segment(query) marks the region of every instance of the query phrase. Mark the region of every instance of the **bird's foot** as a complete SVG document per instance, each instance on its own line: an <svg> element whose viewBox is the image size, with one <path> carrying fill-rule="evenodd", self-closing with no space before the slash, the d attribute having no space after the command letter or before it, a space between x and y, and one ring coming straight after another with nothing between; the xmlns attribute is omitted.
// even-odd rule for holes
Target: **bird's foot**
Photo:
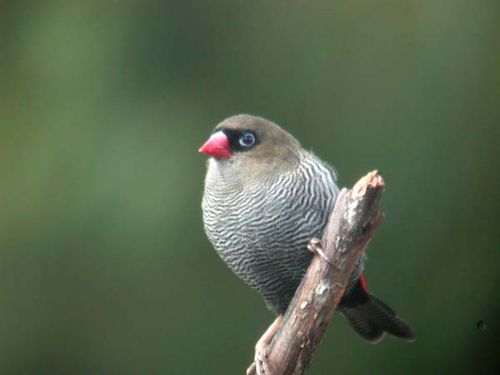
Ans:
<svg viewBox="0 0 500 375"><path fill-rule="evenodd" d="M246 371L246 375L255 375L256 373L256 366L254 361L247 369Z"/></svg>
<svg viewBox="0 0 500 375"><path fill-rule="evenodd" d="M254 361L248 368L246 372L247 375L255 375L253 374L262 375L271 375L272 373L268 361L269 345L259 347L256 346L255 351Z"/></svg>
<svg viewBox="0 0 500 375"><path fill-rule="evenodd" d="M329 258L327 257L323 251L323 245L324 245L322 240L316 238L312 238L314 239L311 239L307 247L309 251L313 253L318 255L328 263L332 265L334 265L333 261Z"/></svg>
<svg viewBox="0 0 500 375"><path fill-rule="evenodd" d="M255 347L254 361L248 368L246 372L247 375L251 375L255 374L260 375L273 375L272 369L269 362L269 348L271 341L279 327L282 319L282 315L279 315L275 320L269 327L263 335L258 341Z"/></svg>

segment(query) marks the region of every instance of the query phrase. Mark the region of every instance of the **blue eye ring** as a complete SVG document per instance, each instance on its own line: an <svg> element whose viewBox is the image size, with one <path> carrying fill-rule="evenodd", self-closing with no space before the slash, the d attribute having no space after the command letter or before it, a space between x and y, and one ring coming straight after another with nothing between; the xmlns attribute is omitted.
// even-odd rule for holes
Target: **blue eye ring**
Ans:
<svg viewBox="0 0 500 375"><path fill-rule="evenodd" d="M240 136L239 141L240 146L247 148L251 147L256 144L256 139L255 135L251 132L245 132Z"/></svg>

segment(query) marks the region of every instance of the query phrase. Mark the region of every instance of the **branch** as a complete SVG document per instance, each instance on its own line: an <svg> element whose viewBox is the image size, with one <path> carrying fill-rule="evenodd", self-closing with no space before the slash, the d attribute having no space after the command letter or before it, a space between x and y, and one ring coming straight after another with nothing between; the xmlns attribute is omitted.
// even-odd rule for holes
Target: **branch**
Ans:
<svg viewBox="0 0 500 375"><path fill-rule="evenodd" d="M321 242L311 241L310 246L316 253L282 320L279 328L271 341L267 355L267 362L271 373L265 375L298 375L304 373L328 326L349 282L351 276L366 247L383 220L379 205L384 188L384 181L377 171L373 171L358 181L351 190L342 189L337 199Z"/></svg>

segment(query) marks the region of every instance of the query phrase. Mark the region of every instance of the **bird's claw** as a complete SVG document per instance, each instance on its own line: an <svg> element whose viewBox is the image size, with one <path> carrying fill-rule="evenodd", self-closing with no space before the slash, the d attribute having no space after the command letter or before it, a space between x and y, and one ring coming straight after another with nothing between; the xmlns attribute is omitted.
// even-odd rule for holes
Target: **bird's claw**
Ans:
<svg viewBox="0 0 500 375"><path fill-rule="evenodd" d="M255 375L256 373L256 366L254 361L247 369L246 371L246 375Z"/></svg>
<svg viewBox="0 0 500 375"><path fill-rule="evenodd" d="M323 251L324 244L322 240L315 238L313 238L309 243L307 247L309 251L313 253L318 255L329 264L334 265L333 261L329 258L327 257Z"/></svg>
<svg viewBox="0 0 500 375"><path fill-rule="evenodd" d="M246 371L246 375L269 375L273 373L270 370L268 352L269 354L268 348L269 349L268 345L256 345L255 351L254 362L250 365Z"/></svg>
<svg viewBox="0 0 500 375"><path fill-rule="evenodd" d="M269 346L267 345L263 345L259 347L256 347L255 354L254 362L256 366L256 371L257 375L267 375L271 374L271 372L269 366L268 356L269 352Z"/></svg>
<svg viewBox="0 0 500 375"><path fill-rule="evenodd" d="M279 315L262 336L258 341L255 348L254 362L248 367L247 371L247 375L270 375L274 373L273 368L271 368L269 356L269 349L271 341L279 327L281 323L282 319L282 315Z"/></svg>

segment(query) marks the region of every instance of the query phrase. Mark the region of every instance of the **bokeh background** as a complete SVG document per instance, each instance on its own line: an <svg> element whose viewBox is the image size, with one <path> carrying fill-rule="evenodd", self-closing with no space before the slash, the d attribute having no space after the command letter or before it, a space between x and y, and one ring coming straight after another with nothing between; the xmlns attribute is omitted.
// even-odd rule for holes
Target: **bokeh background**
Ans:
<svg viewBox="0 0 500 375"><path fill-rule="evenodd" d="M274 120L339 170L341 186L350 186L370 169L380 169L388 184L383 201L386 222L369 249L370 259L366 274L373 291L390 304L415 328L419 339L411 345L389 338L377 345L366 344L353 334L340 316L335 318L308 374L443 374L494 373L499 327L499 120L500 74L499 31L500 7L498 1L427 0L417 1L331 0L317 1L70 1L3 1L0 5L0 374L242 374L252 358L254 343L273 318L258 295L231 274L210 246L202 230L200 204L206 159L196 151L217 123L233 113L253 113Z"/></svg>

